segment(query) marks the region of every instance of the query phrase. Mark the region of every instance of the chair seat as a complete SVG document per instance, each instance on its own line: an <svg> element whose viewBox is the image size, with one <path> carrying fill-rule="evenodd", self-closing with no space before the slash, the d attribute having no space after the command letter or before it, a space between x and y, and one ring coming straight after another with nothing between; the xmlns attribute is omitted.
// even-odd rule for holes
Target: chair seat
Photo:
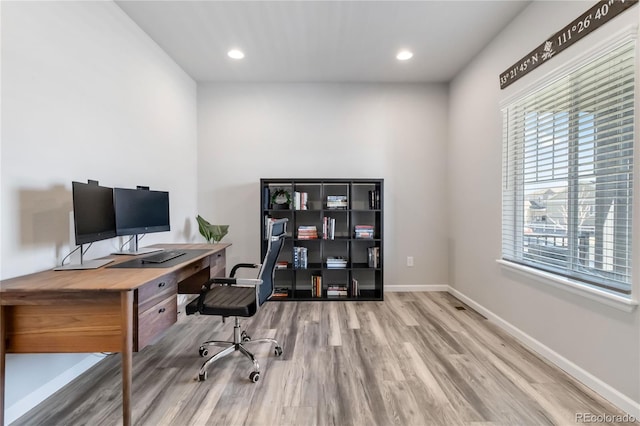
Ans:
<svg viewBox="0 0 640 426"><path fill-rule="evenodd" d="M242 287L225 285L212 287L210 291L206 294L202 309L198 309L198 297L186 306L186 312L188 315L198 313L205 315L216 315L225 317L232 316L249 317L254 315L257 310L256 292L254 287Z"/></svg>

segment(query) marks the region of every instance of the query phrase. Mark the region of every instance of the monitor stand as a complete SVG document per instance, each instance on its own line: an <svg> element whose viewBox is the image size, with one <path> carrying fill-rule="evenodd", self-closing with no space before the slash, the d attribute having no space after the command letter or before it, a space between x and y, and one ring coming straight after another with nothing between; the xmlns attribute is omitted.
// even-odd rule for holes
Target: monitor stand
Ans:
<svg viewBox="0 0 640 426"><path fill-rule="evenodd" d="M69 264L54 268L55 271L68 270L85 270L96 269L101 267L114 261L113 259L97 259L93 260L85 261L79 264Z"/></svg>
<svg viewBox="0 0 640 426"><path fill-rule="evenodd" d="M83 258L84 252L83 245L80 245L80 264L70 264L64 265L54 268L55 271L70 270L86 270L97 269L101 267L114 261L114 259L94 259L86 261Z"/></svg>
<svg viewBox="0 0 640 426"><path fill-rule="evenodd" d="M146 247L140 248L138 246L139 237L138 239L138 233L132 237L129 243L129 248L130 249L111 253L117 255L139 255L151 253L165 250L161 248Z"/></svg>

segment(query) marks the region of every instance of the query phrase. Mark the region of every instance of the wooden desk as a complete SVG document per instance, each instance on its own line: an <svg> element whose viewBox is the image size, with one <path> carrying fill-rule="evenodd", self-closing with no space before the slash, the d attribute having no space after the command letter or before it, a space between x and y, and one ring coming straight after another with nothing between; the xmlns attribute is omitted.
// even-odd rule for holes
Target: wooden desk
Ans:
<svg viewBox="0 0 640 426"><path fill-rule="evenodd" d="M225 251L229 244L164 244L156 246L171 249L200 249L202 253L175 266L156 268L108 268L115 264L131 260L135 256L116 256L115 262L96 270L55 271L51 270L0 281L0 425L4 425L5 353L69 353L92 352L120 352L122 358L123 425L131 425L132 353L141 349L156 339L177 320L177 293L198 293L201 285L210 277L225 275L226 256Z"/></svg>

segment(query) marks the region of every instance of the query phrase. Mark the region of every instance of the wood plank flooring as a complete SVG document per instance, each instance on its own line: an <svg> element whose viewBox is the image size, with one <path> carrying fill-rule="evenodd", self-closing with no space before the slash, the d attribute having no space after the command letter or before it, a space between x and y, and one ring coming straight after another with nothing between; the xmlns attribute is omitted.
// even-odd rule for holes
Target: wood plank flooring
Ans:
<svg viewBox="0 0 640 426"><path fill-rule="evenodd" d="M577 424L576 413L624 415L621 411L559 369L547 363L470 308L447 293L386 293L384 302L269 302L254 317L242 320L252 338L275 337L283 347L285 353L277 359L270 344L251 345L262 369L261 379L256 385L247 380L253 365L238 352L211 366L207 382L194 381L203 359L198 356L199 342L211 339L231 339L234 321L223 324L218 317L192 316L182 318L159 342L134 355L133 416L135 425L547 425ZM16 421L14 425L121 425L121 383L119 355L112 355Z"/></svg>

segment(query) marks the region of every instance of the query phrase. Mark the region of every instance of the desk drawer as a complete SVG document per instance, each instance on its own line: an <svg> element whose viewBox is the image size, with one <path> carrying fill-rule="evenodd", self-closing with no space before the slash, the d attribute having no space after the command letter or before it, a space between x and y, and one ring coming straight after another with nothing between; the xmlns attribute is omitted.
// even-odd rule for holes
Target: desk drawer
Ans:
<svg viewBox="0 0 640 426"><path fill-rule="evenodd" d="M137 342L134 342L134 350L138 351L154 341L162 332L166 330L177 321L177 297L174 292L171 296L139 314L137 319L138 323L137 332Z"/></svg>
<svg viewBox="0 0 640 426"><path fill-rule="evenodd" d="M204 269L209 268L209 257L207 256L184 267L176 271L176 282L180 282L193 275L194 275Z"/></svg>
<svg viewBox="0 0 640 426"><path fill-rule="evenodd" d="M177 277L175 273L172 273L147 283L137 290L137 312L140 313L159 303L171 295L176 294L177 292Z"/></svg>

